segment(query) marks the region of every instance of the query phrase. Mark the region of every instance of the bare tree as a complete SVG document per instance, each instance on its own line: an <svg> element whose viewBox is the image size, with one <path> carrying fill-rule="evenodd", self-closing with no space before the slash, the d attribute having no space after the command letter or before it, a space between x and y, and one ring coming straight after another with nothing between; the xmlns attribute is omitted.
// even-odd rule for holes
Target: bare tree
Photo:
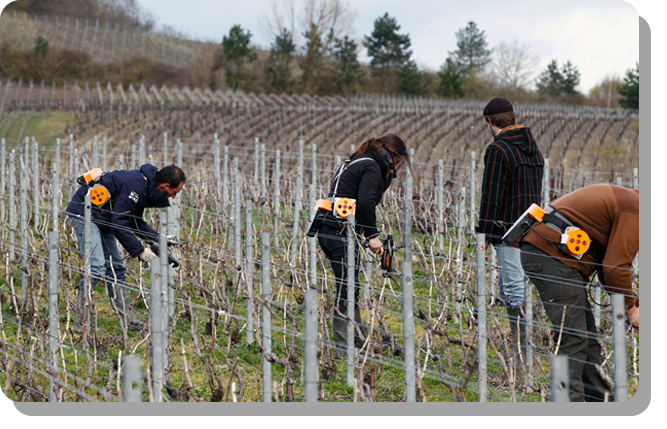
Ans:
<svg viewBox="0 0 667 429"><path fill-rule="evenodd" d="M612 108L618 107L618 102L620 98L620 95L617 88L622 82L620 78L616 75L607 75L603 80L590 89L588 97L590 104L601 107Z"/></svg>
<svg viewBox="0 0 667 429"><path fill-rule="evenodd" d="M111 4L116 4L119 8L119 15L117 19L121 19L125 16L125 20L129 20L132 26L138 27L140 29L146 31L151 31L155 25L155 18L153 14L139 4L137 0L107 0L106 3Z"/></svg>
<svg viewBox="0 0 667 429"><path fill-rule="evenodd" d="M529 44L525 43L520 44L516 39L509 42L502 42L494 49L495 55L491 67L492 74L499 88L510 92L514 92L527 89L527 85L531 82L536 67L539 61L538 57L529 53Z"/></svg>
<svg viewBox="0 0 667 429"><path fill-rule="evenodd" d="M322 39L322 45L325 50L330 48L335 38L339 37L345 33L349 33L351 24L355 18L355 14L352 10L347 2L343 0L304 0L302 13L300 21L301 27L304 31L310 31L314 28L315 33L314 35Z"/></svg>
<svg viewBox="0 0 667 429"><path fill-rule="evenodd" d="M350 32L351 26L355 16L347 0L302 0L297 7L296 0L271 0L271 17L264 15L260 20L264 33L274 39L282 34L286 29L300 47L298 52L301 56L302 80L302 89L307 92L313 92L318 76L323 64L323 59L332 47L335 40ZM302 36L305 42L301 45L299 36Z"/></svg>
<svg viewBox="0 0 667 429"><path fill-rule="evenodd" d="M301 22L301 27L306 30L302 33L307 41L303 50L304 51L302 65L303 70L302 87L305 92L316 92L316 82L323 65L322 60L332 47L335 39L347 32L354 18L354 14L351 10L348 3L343 0L305 0Z"/></svg>
<svg viewBox="0 0 667 429"><path fill-rule="evenodd" d="M271 16L264 14L260 17L261 32L272 41L283 34L283 30L286 30L293 38L295 34L296 18L295 0L270 0L271 10Z"/></svg>

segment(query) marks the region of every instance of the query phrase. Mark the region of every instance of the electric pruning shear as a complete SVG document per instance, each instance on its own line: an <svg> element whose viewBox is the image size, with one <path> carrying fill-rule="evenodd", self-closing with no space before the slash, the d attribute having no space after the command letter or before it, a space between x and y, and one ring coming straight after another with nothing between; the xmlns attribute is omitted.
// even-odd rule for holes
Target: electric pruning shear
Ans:
<svg viewBox="0 0 667 429"><path fill-rule="evenodd" d="M160 248L159 243L153 240L148 239L144 239L145 243L149 246L151 250L156 256L160 257ZM168 264L174 268L178 268L180 264L178 259L173 255L169 251L167 255L168 257ZM178 245L178 243L173 241L167 240L168 248Z"/></svg>
<svg viewBox="0 0 667 429"><path fill-rule="evenodd" d="M392 271L392 264L394 256L395 250L394 241L392 235L388 235L383 241L383 251L381 257L380 264L381 268L383 277L387 278L391 275ZM368 250L370 247L368 240L364 240L364 248L365 246Z"/></svg>
<svg viewBox="0 0 667 429"><path fill-rule="evenodd" d="M383 252L381 258L381 268L383 271L383 277L388 278L392 270L392 263L394 255L395 250L393 236L389 234L383 242Z"/></svg>

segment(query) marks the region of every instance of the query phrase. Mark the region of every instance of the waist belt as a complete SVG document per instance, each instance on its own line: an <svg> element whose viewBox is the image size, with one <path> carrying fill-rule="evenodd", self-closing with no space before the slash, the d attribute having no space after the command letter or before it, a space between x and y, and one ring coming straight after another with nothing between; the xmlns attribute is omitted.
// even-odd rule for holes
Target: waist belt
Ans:
<svg viewBox="0 0 667 429"><path fill-rule="evenodd" d="M537 223L545 224L560 234L560 241L556 242L561 250L579 259L590 249L590 238L586 232L576 226L565 216L554 207L549 204L543 211L540 207L533 203L506 233L503 237L502 241L509 245L522 240L520 239ZM547 240L553 241L543 236L541 237Z"/></svg>
<svg viewBox="0 0 667 429"><path fill-rule="evenodd" d="M575 225L565 216L550 204L544 211L542 222L559 233L561 237L559 248L577 259L581 259L581 257L589 251L591 242L590 238L587 233Z"/></svg>
<svg viewBox="0 0 667 429"><path fill-rule="evenodd" d="M549 205L545 208L542 222L556 231L561 234L565 233L566 229L569 227L575 227L575 225L565 216L554 207Z"/></svg>

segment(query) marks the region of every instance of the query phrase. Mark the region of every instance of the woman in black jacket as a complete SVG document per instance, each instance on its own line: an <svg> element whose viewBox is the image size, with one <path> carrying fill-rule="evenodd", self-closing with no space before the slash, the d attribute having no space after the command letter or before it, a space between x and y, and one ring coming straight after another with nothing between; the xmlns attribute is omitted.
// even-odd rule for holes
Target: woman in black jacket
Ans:
<svg viewBox="0 0 667 429"><path fill-rule="evenodd" d="M331 184L329 198L350 198L356 200L355 221L356 225L355 233L367 239L371 251L381 256L383 249L376 225L375 209L397 172L407 164L411 170L409 156L403 139L393 134L386 134L377 138L372 137L363 142L336 172ZM346 357L347 341L347 237L346 222L338 219L328 212L318 233L318 241L327 258L330 262L336 279L337 292L333 320L334 339L337 359ZM355 302L358 302L359 290L358 276L360 260L357 241L355 239ZM355 320L360 329L354 331L365 337L365 330L362 324L358 305L355 305ZM361 346L364 340L357 335L354 340L357 347Z"/></svg>

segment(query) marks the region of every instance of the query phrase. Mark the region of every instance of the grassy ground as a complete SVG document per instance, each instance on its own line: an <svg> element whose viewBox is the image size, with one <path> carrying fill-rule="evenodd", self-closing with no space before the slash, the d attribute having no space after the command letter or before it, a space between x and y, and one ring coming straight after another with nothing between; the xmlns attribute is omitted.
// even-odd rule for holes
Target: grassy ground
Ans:
<svg viewBox="0 0 667 429"><path fill-rule="evenodd" d="M171 362L170 385L181 391L188 391L202 400L231 400L228 391L233 380L238 384L238 379L232 375L232 366L242 373L245 388L242 401L262 401L262 385L261 378L262 356L260 347L256 344L246 345L244 332L236 321L218 321L216 335L206 333L206 324L210 319L207 314L196 310L192 313L180 306L170 323L174 326L170 356ZM112 367L123 356L130 353L142 356L142 366L146 369L149 357L148 342L142 341L144 333L130 332L126 342L118 323L116 314L110 309L106 291L98 285L94 297L99 331L95 349L87 348L97 355L95 369L90 371L81 336L67 331L59 367L84 379L89 378L99 389L108 385L111 395L118 395ZM381 365L382 369L378 374L376 394L377 401L400 402L404 397L404 371L401 365L392 364L393 356L387 356L386 363L367 363L363 369L365 377ZM346 384L346 368L344 363L331 361L324 357L320 370L325 402L349 402L353 400L354 388ZM60 302L60 326L63 331L67 324L72 325L73 313L67 309L66 300L74 300L76 275L72 278L61 272L61 287L69 296L62 296ZM428 402L451 401L451 391L435 377L425 377L424 382ZM385 320L396 334L396 340L402 344L402 322L399 316L401 309L397 301L390 300L386 305ZM465 372L476 365L473 358L455 347L451 356L456 378L465 379ZM296 382L294 393L295 398L303 398L302 348L301 337L295 340L299 359L292 371L292 377ZM290 335L275 331L273 335L273 352L280 358L287 358ZM17 314L5 298L1 309L6 318L2 331L8 338L17 338L16 326L7 319ZM237 309L244 308L245 302L240 295L235 295L233 287L226 285L226 295ZM149 321L149 311L140 297L135 302L134 307L139 319ZM442 338L434 337L433 350L445 358L447 349ZM279 385L284 381L285 371L282 366L273 363L273 378ZM494 364L493 352L489 349L489 373L501 378L502 369ZM429 294L425 282L416 282L415 294L422 296ZM132 282L137 284L140 277L136 264L130 263ZM477 401L477 392L469 390L463 392L466 401ZM21 286L20 271L16 271L13 279L14 288ZM4 290L7 298L9 290L6 279L0 279L0 290ZM416 323L415 339L422 338L423 325ZM47 377L34 376L39 380L34 384L44 386L48 385ZM194 290L183 290L178 296L196 297ZM31 341L23 333L23 350L29 350ZM303 314L296 312L299 329L303 329ZM145 402L149 400L148 387L144 382L143 394ZM13 400L19 399L18 392L4 391ZM70 392L65 395L69 401L82 400ZM476 376L473 372L468 386L476 387ZM42 307L40 312L42 320L48 320L46 309ZM198 338L200 350L193 344L193 331ZM5 387L5 373L0 373L0 386ZM454 331L459 327L452 320L449 327ZM526 400L539 401L539 396L533 395ZM364 320L370 320L370 315L362 311ZM205 361L213 368L209 374ZM329 320L326 332L332 332ZM417 268L414 274L422 276ZM85 390L96 397L91 389ZM273 278L277 285L281 280ZM68 380L76 386L76 381Z"/></svg>
<svg viewBox="0 0 667 429"><path fill-rule="evenodd" d="M34 136L37 141L42 145L49 146L53 145L58 138L62 139L66 138L64 130L68 122L74 119L74 113L68 112L57 112L53 113L36 113L31 119L24 134L26 136Z"/></svg>
<svg viewBox="0 0 667 429"><path fill-rule="evenodd" d="M231 382L244 384L243 401L262 401L262 352L257 344L246 345L244 324L245 300L236 292L231 280L237 273L234 267L231 243L223 243L231 228L225 231L225 215L205 217L191 207L182 212L182 266L176 281L176 298L197 307L179 305L170 323L173 328L171 339L169 381L175 400L230 401ZM413 276L415 300L415 338L418 367L430 371L424 379L424 398L429 401L452 401L452 391L440 378L444 375L464 384L459 393L467 401L477 401L476 327L473 319L474 295L466 293L460 323L453 319L451 311L441 319L436 328L444 334L430 332L422 313L433 325L446 306L450 309L453 302L450 292L456 281L452 280L457 265L447 258L424 260L417 250L430 253L427 237L413 232ZM68 376L66 382L80 387L85 380L116 397L120 394L114 367L122 356L133 353L142 357L143 374L150 365L150 326L146 325L143 332L131 332L125 337L118 324L118 318L109 305L106 290L99 285L94 296L99 331L93 347L85 345L81 336L64 328L73 322L72 302L76 293L75 284L79 276L64 267L80 268L82 264L68 228L62 227L60 238L62 267L60 271L60 325L63 342L59 363L61 374L76 374L78 380ZM44 334L48 320L44 239L36 229L30 250L40 254L40 258L31 258L29 269L37 311L17 311L10 299L15 291L20 297L21 273L17 262L0 265L0 298L3 321L0 331L0 360L7 352L11 358L0 363L34 360L35 364L0 370L0 387L11 400L35 400L17 385L8 390L7 373L41 392L48 392L48 378L32 371L32 367L45 367L38 360L48 356L48 343ZM303 291L293 284L306 284L307 245L300 247L294 272L289 266L291 228L287 226L278 233L280 245L272 249L271 281L274 293L272 351L281 360L294 353L290 374L280 363L274 363L272 380L283 395L290 379L294 381L294 399L299 402L303 397L303 347L301 334L292 339L292 331L303 332ZM361 371L363 378L374 378L376 401L398 402L404 399L405 373L401 357L386 355L381 362L368 360ZM500 327L489 321L487 355L489 388L495 391L494 400L508 400L508 386L501 358L508 327L503 308L497 305L491 309L498 315ZM324 401L353 401L354 389L346 384L346 364L332 361L328 347L320 347L320 376ZM400 298L400 276L392 291L385 282L384 300L376 299L371 303L383 318L398 344L403 344L402 308ZM331 342L332 273L326 261L321 260L321 274L327 273L329 283L320 296L320 309L328 313L319 331ZM272 230L272 209L257 204L253 214L256 242L260 230ZM544 353L535 356L535 386L548 388L548 355ZM128 260L128 282L148 289L147 273L136 261ZM462 257L468 272L462 280L465 288L473 287L474 246L468 246ZM137 291L131 291L136 312L141 320L149 322L150 297L141 298ZM205 207L193 186L185 191L184 206ZM373 276L373 298L377 298L385 280L376 272ZM386 231L401 237L396 220L386 218ZM518 392L516 400L541 401L539 392L523 396ZM254 264L255 296L259 293L260 267ZM85 401L68 388L65 398L70 401ZM290 210L284 208L282 224L290 225ZM394 267L398 270L405 251L399 249ZM156 211L148 211L149 224L156 225ZM86 387L87 393L101 400L110 400ZM535 343L546 348L544 338L536 333ZM149 400L149 386L144 382L144 400ZM284 305L295 317L289 318L278 304ZM220 309L239 318L216 315ZM35 123L46 127L48 115ZM372 315L362 310L362 318L368 322ZM456 229L449 229L446 236L456 237ZM4 343L11 345L6 352L1 348ZM261 307L255 299L257 317ZM256 243L255 259L259 256L259 247ZM17 329L18 319L22 320L21 330ZM366 283L361 273L360 284Z"/></svg>
<svg viewBox="0 0 667 429"><path fill-rule="evenodd" d="M40 113L24 112L13 112L4 116L0 121L0 136L5 138L8 150L18 146L25 137L34 137L39 142L40 146L52 146L58 138L65 139L65 129L69 121L74 120L74 114L67 112Z"/></svg>

